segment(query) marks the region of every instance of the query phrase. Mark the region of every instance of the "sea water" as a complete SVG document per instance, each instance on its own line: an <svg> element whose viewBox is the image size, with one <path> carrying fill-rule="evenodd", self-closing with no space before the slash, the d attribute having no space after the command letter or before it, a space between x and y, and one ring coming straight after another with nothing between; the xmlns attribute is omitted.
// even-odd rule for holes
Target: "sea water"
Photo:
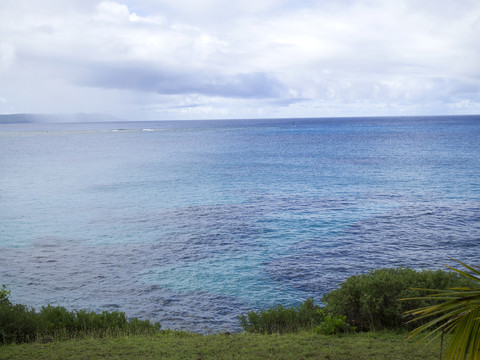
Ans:
<svg viewBox="0 0 480 360"><path fill-rule="evenodd" d="M295 305L309 297L319 298L349 276L378 268L408 266L417 269L438 269L444 264L454 265L449 257L480 264L480 116L452 117L432 117L250 120L59 124L0 124L0 283L11 289L11 301L39 308L47 304L94 311L124 311L129 316L161 322L164 328L207 332L239 330L237 316L249 310L279 305Z"/></svg>

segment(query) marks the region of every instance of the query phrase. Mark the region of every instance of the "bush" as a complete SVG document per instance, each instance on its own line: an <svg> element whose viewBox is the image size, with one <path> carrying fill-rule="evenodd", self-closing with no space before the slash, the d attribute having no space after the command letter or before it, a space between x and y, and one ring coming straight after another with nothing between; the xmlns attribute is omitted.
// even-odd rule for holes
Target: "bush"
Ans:
<svg viewBox="0 0 480 360"><path fill-rule="evenodd" d="M9 305L11 304L8 298L9 294L10 296L10 291L7 290L5 285L2 285L2 287L0 290L0 305Z"/></svg>
<svg viewBox="0 0 480 360"><path fill-rule="evenodd" d="M300 329L311 329L320 324L324 317L324 313L321 307L314 304L314 299L310 298L296 307L286 308L280 305L266 310L262 310L259 312L251 311L244 315L238 316L240 324L245 331L253 333L261 333L266 334L292 332L296 332Z"/></svg>
<svg viewBox="0 0 480 360"><path fill-rule="evenodd" d="M413 309L432 304L431 300L419 299L404 301L398 301L402 298L408 298L427 295L429 293L410 289L414 288L446 289L459 286L468 286L470 282L462 278L457 274L452 272L424 270L420 271L404 268L374 270L366 274L353 276L344 281L338 288L324 295L322 299L326 313L332 316L346 316L348 323L363 331L374 330L409 328L405 325L404 312Z"/></svg>
<svg viewBox="0 0 480 360"><path fill-rule="evenodd" d="M63 339L78 336L93 335L98 336L128 334L149 334L158 333L161 327L159 323L152 323L148 320L140 320L136 318L128 320L123 312L105 312L100 313L81 311L68 311L65 307L48 305L36 313L34 309L30 309L23 305L13 305L8 298L10 292L3 286L0 290L0 344L11 343L29 342L46 336L59 339Z"/></svg>
<svg viewBox="0 0 480 360"><path fill-rule="evenodd" d="M351 331L355 331L356 329L355 327L351 327L346 321L346 316L337 316L331 317L330 315L326 315L320 326L315 327L315 331L317 334L330 335L348 332Z"/></svg>
<svg viewBox="0 0 480 360"><path fill-rule="evenodd" d="M33 309L29 309L23 305L15 305L8 303L1 302L0 305L0 344L4 343L25 342L36 340L37 323L35 313Z"/></svg>
<svg viewBox="0 0 480 360"><path fill-rule="evenodd" d="M45 336L46 335L57 336L61 334L65 336L76 331L75 320L75 313L67 311L64 307L58 306L53 306L49 305L45 307L42 307L40 312L36 315L38 326L38 331L39 335Z"/></svg>

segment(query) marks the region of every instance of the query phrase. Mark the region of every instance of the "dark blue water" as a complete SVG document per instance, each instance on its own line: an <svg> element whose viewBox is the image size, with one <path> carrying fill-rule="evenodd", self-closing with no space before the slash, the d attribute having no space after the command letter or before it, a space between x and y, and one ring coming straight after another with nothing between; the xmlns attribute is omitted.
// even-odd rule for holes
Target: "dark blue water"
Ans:
<svg viewBox="0 0 480 360"><path fill-rule="evenodd" d="M250 309L264 308L278 304L293 305L311 296L317 299L349 276L382 267L439 268L452 257L480 264L480 116L468 117L309 119L229 121L105 123L91 124L0 124L0 282L12 290L11 300L38 308L48 303L76 309L125 311L129 315L161 322L164 327L205 332L239 329L236 316Z"/></svg>

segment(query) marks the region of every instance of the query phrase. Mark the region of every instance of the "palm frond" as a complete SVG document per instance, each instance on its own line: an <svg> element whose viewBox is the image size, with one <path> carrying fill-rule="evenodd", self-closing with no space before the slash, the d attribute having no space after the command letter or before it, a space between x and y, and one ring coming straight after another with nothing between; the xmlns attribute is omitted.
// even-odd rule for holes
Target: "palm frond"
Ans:
<svg viewBox="0 0 480 360"><path fill-rule="evenodd" d="M446 348L446 359L457 360L480 360L480 288L472 288L460 287L447 290L421 289L414 289L433 293L425 296L408 298L403 300L427 300L444 301L405 312L405 315L415 317L407 323L411 323L419 320L432 319L410 332L409 339L421 333L427 332L420 340L431 340L437 338L444 333L450 333L451 335ZM445 265L448 268L480 285L480 266L470 266L456 259L452 259L468 270L468 272Z"/></svg>

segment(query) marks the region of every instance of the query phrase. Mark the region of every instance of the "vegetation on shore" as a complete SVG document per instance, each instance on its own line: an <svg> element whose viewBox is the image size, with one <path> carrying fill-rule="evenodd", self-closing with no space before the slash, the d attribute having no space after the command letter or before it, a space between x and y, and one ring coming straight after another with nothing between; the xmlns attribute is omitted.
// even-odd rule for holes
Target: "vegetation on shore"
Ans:
<svg viewBox="0 0 480 360"><path fill-rule="evenodd" d="M38 312L23 305L12 304L8 298L10 292L3 286L0 290L0 358L29 358L33 351L36 358L70 358L74 359L98 357L117 358L148 357L177 358L250 358L381 359L423 359L438 358L439 351L433 350L440 340L435 340L425 347L417 347L405 340L407 331L420 326L413 334L439 324L446 329L456 329L447 322L451 320L444 316L432 322L430 315L438 315L446 296L455 296L449 300L457 310L466 296L459 296L459 291L466 295L472 295L472 286L479 278L451 268L456 272L403 269L382 269L351 277L345 281L336 289L324 295L321 306L309 299L297 306L288 308L279 306L257 312L251 311L238 317L245 334L218 334L206 336L192 333L161 330L160 324L136 319L127 319L123 312L104 312L100 314L83 311L71 312L62 307L45 306ZM478 318L480 298L478 289L473 297L472 314L468 319L478 332L480 325ZM419 315L414 324L405 321L405 313ZM473 341L474 347L461 354L478 354L478 341ZM453 331L451 345L463 337ZM432 295L429 289L435 289L444 296ZM477 270L467 266L470 271ZM447 312L451 315L459 312Z"/></svg>
<svg viewBox="0 0 480 360"><path fill-rule="evenodd" d="M431 293L426 288L445 290L454 287L461 287L470 286L472 282L456 273L452 272L426 270L418 271L407 268L397 269L378 269L365 274L353 276L344 281L338 288L325 294L322 299L323 306L315 305L313 299L308 299L297 307L286 308L279 306L258 312L252 311L239 317L240 323L245 331L257 333L283 333L302 330L315 330L326 335L334 333L356 330L363 331L388 330L411 330L423 322L412 324L407 322L404 315L407 311L434 304L436 299L423 297ZM403 302L399 299L417 297Z"/></svg>
<svg viewBox="0 0 480 360"><path fill-rule="evenodd" d="M65 307L49 305L41 308L39 312L20 304L12 304L8 297L10 293L3 285L0 291L0 344L40 341L55 339L61 340L92 335L101 337L105 336L151 334L158 333L161 327L159 323L152 323L148 320L127 319L124 312L109 312L105 311L101 313L89 312L83 310L77 311L68 311Z"/></svg>

